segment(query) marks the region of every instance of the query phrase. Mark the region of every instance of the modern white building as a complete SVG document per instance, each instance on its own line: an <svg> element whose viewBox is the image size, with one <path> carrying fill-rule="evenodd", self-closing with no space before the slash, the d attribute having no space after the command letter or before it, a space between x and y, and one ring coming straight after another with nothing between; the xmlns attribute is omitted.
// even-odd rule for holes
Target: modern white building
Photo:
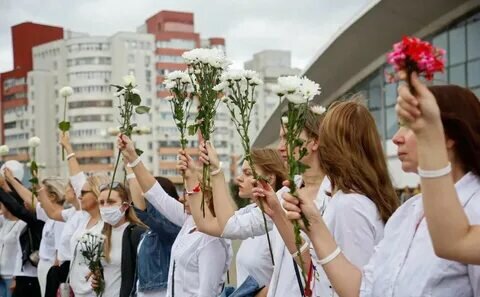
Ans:
<svg viewBox="0 0 480 297"><path fill-rule="evenodd" d="M396 154L396 147L391 140L398 127L395 109L397 85L388 83L384 76L385 71L392 72L391 66L386 65L386 53L392 49L392 45L400 40L403 35L413 35L427 40L447 51L446 72L435 76L433 84L455 84L469 88L480 97L480 0L428 0L418 1L408 0L400 2L395 0L377 0L371 2L365 9L356 15L321 48L303 74L320 84L323 90L321 95L316 97L314 101L325 106L338 99L360 92L368 99L367 104L376 121L379 133L382 137L389 167L396 188L413 187L418 185L419 180L416 175L403 172ZM285 104L281 104L267 121L255 141L254 145L263 146L275 143L278 139L278 126L280 116Z"/></svg>
<svg viewBox="0 0 480 297"><path fill-rule="evenodd" d="M39 136L42 142L37 154L37 161L48 165L42 172L45 175L66 175L65 162L61 162L61 150L58 144L58 123L63 120L64 100L58 93L63 86L71 86L75 92L67 101L67 116L72 126L70 131L71 139L78 161L85 172L111 171L117 154L115 146L115 136L108 134L109 129L119 126L119 99L113 95L115 88L111 88L109 84L123 84L123 75L132 74L136 77L143 105L151 106L155 98L154 53L154 38L152 34L125 33L121 32L109 37L102 37L74 34L73 37L46 43L33 48L33 70L28 73L28 109L8 116L21 116L24 128L19 127L18 141L6 139L6 143L14 150L26 144L22 133ZM154 168L153 139L157 139L153 129L153 135L134 136L137 146L145 151L143 159L149 168ZM154 121L154 112L139 116L134 116L134 120L138 125L151 128ZM18 131L9 130L8 133L14 133Z"/></svg>

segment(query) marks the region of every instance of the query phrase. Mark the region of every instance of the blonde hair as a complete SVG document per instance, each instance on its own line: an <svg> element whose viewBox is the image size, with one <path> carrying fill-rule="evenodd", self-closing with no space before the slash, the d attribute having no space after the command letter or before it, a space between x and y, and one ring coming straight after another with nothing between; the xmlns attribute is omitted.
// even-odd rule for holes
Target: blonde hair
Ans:
<svg viewBox="0 0 480 297"><path fill-rule="evenodd" d="M282 188L282 184L284 180L288 179L287 170L281 157L277 150L268 148L253 148L251 151L251 155L255 166L258 166L263 171L268 174L273 174L275 177L275 182L274 186L275 192Z"/></svg>
<svg viewBox="0 0 480 297"><path fill-rule="evenodd" d="M147 228L147 227L136 215L135 211L132 206L132 201L130 196L129 191L122 183L119 183L118 186L111 190L118 193L122 201L122 205L126 203L129 205L125 213L125 218L129 223L133 224ZM104 223L104 226L102 232L106 237L104 245L104 254L106 262L110 262L111 240L112 231L112 227L109 223ZM109 191L109 187L103 190L104 191Z"/></svg>
<svg viewBox="0 0 480 297"><path fill-rule="evenodd" d="M48 177L44 179L43 178L42 183L45 187L49 195L53 195L55 198L55 203L61 205L64 203L65 199L65 193L67 185L67 181L66 180L59 177Z"/></svg>
<svg viewBox="0 0 480 297"><path fill-rule="evenodd" d="M347 193L355 192L366 196L374 202L383 221L386 222L396 209L399 203L389 175L380 137L373 117L367 108L357 100L337 102L330 107L321 126L319 152L321 169L330 179L332 183L332 189L337 189Z"/></svg>

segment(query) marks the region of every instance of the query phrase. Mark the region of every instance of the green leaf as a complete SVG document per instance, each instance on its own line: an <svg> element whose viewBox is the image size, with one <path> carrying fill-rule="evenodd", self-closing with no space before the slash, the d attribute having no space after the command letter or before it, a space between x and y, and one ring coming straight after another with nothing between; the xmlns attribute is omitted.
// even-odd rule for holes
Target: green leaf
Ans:
<svg viewBox="0 0 480 297"><path fill-rule="evenodd" d="M38 166L36 162L34 161L32 161L31 164L31 172L37 172L38 170Z"/></svg>
<svg viewBox="0 0 480 297"><path fill-rule="evenodd" d="M119 85L111 84L111 86L117 88L117 92L123 89L124 87Z"/></svg>
<svg viewBox="0 0 480 297"><path fill-rule="evenodd" d="M150 111L150 107L144 106L137 106L135 110L137 114L144 114L149 112Z"/></svg>
<svg viewBox="0 0 480 297"><path fill-rule="evenodd" d="M130 96L130 100L132 104L132 105L137 106L139 106L141 102L141 98L139 94L133 94Z"/></svg>
<svg viewBox="0 0 480 297"><path fill-rule="evenodd" d="M196 124L188 126L188 131L189 135L195 135L198 129L198 125L194 125Z"/></svg>
<svg viewBox="0 0 480 297"><path fill-rule="evenodd" d="M138 156L140 156L145 152L143 150L136 148L135 150Z"/></svg>
<svg viewBox="0 0 480 297"><path fill-rule="evenodd" d="M61 131L66 132L70 130L71 126L70 122L67 121L63 121L59 123L58 126Z"/></svg>
<svg viewBox="0 0 480 297"><path fill-rule="evenodd" d="M33 177L28 181L32 184L38 184L39 182L39 181L37 177Z"/></svg>

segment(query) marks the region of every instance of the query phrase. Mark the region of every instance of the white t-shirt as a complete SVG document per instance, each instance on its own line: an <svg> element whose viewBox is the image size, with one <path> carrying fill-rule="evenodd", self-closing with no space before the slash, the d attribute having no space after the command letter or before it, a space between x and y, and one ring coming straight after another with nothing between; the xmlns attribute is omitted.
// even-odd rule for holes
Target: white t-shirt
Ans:
<svg viewBox="0 0 480 297"><path fill-rule="evenodd" d="M17 249L19 241L19 237L22 231L26 227L26 223L20 220L13 221L5 219L2 226L0 230L0 274L2 278L9 279L13 277L15 270L16 261L21 260L22 255L21 250Z"/></svg>
<svg viewBox="0 0 480 297"><path fill-rule="evenodd" d="M273 267L268 246L267 235L261 235L243 240L236 256L237 287L243 283L249 275L253 277L261 287L269 284L273 271ZM237 211L238 215L251 211L252 209L256 208L256 204L251 204Z"/></svg>
<svg viewBox="0 0 480 297"><path fill-rule="evenodd" d="M100 235L102 231L104 226L104 222L100 219L97 224L93 226L89 229L86 228L89 220L86 220L76 231L73 235L70 243L71 249L74 253L73 259L71 264L70 275L70 284L75 296L79 297L82 296L96 296L91 286L91 280L86 281L85 278L90 272L85 259L81 254L81 244L78 244L79 241L86 232L90 233Z"/></svg>
<svg viewBox="0 0 480 297"><path fill-rule="evenodd" d="M40 243L39 252L40 259L44 261L53 262L55 261L57 253L57 249L60 243L61 235L64 227L64 223L62 222L55 221L49 218L44 210L38 202L37 204L36 211L37 219L45 222L45 224L42 233L42 239Z"/></svg>
<svg viewBox="0 0 480 297"><path fill-rule="evenodd" d="M64 222L65 220L63 231L61 235L60 241L58 245L58 259L60 262L69 261L73 258L73 251L71 248L71 239L76 230L86 222L90 217L88 213L83 211L78 211L73 208L66 209L62 211L62 215Z"/></svg>
<svg viewBox="0 0 480 297"><path fill-rule="evenodd" d="M123 235L125 230L129 224L129 222L125 222L125 223L118 227L112 229L111 240L110 261L106 263L105 259L102 260L102 264L104 268L105 286L105 291L103 295L105 297L117 297L120 295L121 281L121 274L122 252L122 243Z"/></svg>

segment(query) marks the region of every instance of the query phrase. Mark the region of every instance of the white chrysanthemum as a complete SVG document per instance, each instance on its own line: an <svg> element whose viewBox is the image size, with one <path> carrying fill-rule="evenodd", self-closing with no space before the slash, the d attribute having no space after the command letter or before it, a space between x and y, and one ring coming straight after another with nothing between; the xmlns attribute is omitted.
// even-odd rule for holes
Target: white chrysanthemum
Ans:
<svg viewBox="0 0 480 297"><path fill-rule="evenodd" d="M225 69L231 63L226 59L223 51L218 49L197 48L186 52L182 55L188 65L196 64L198 63L207 64L213 67L218 68Z"/></svg>
<svg viewBox="0 0 480 297"><path fill-rule="evenodd" d="M9 147L6 145L1 145L0 148L0 156L3 156L8 155L9 151Z"/></svg>
<svg viewBox="0 0 480 297"><path fill-rule="evenodd" d="M284 116L281 118L281 120L284 125L288 124L288 117Z"/></svg>
<svg viewBox="0 0 480 297"><path fill-rule="evenodd" d="M306 97L308 101L312 100L313 99L315 95L319 95L321 91L320 86L319 84L312 81L305 77L302 80L299 91Z"/></svg>
<svg viewBox="0 0 480 297"><path fill-rule="evenodd" d="M219 92L225 92L225 90L226 90L228 86L228 82L223 81L212 88L214 89L212 90Z"/></svg>
<svg viewBox="0 0 480 297"><path fill-rule="evenodd" d="M140 91L136 88L134 88L130 91L134 94L140 95Z"/></svg>
<svg viewBox="0 0 480 297"><path fill-rule="evenodd" d="M107 130L108 134L111 135L118 135L120 133L120 129L117 127L109 127Z"/></svg>
<svg viewBox="0 0 480 297"><path fill-rule="evenodd" d="M285 94L285 90L282 88L277 84L271 87L271 91L278 96L283 96Z"/></svg>
<svg viewBox="0 0 480 297"><path fill-rule="evenodd" d="M166 80L173 81L180 80L180 82L185 83L190 83L190 79L189 74L183 71L173 71L166 76Z"/></svg>
<svg viewBox="0 0 480 297"><path fill-rule="evenodd" d="M253 78L249 80L249 85L251 86L255 86L262 85L263 83L263 82L260 78L256 77L253 77Z"/></svg>
<svg viewBox="0 0 480 297"><path fill-rule="evenodd" d="M127 75L123 77L124 85L125 86L132 86L132 87L136 85L136 81L135 77L131 74L130 74L128 75Z"/></svg>
<svg viewBox="0 0 480 297"><path fill-rule="evenodd" d="M28 146L32 148L35 148L39 146L41 142L40 138L36 136L31 137L28 141Z"/></svg>
<svg viewBox="0 0 480 297"><path fill-rule="evenodd" d="M318 105L313 105L315 106L311 106L310 109L313 113L320 115L321 115L326 112L326 108L324 106Z"/></svg>
<svg viewBox="0 0 480 297"><path fill-rule="evenodd" d="M60 96L64 97L68 97L72 95L73 95L73 89L69 86L64 86L66 87L62 87L59 92Z"/></svg>
<svg viewBox="0 0 480 297"><path fill-rule="evenodd" d="M175 88L177 85L175 81L167 80L165 81L164 82L165 88L169 90Z"/></svg>
<svg viewBox="0 0 480 297"><path fill-rule="evenodd" d="M152 132L151 128L146 126L142 126L141 128L140 126L140 133L145 134L150 134Z"/></svg>
<svg viewBox="0 0 480 297"><path fill-rule="evenodd" d="M300 77L296 76L287 76L283 77L279 77L278 80L278 84L281 90L283 90L283 94L290 93L292 93L298 90L300 86L302 81Z"/></svg>
<svg viewBox="0 0 480 297"><path fill-rule="evenodd" d="M286 99L292 103L296 104L300 104L307 103L309 99L302 94L298 92L294 92L296 93L289 93L285 95L285 99Z"/></svg>

